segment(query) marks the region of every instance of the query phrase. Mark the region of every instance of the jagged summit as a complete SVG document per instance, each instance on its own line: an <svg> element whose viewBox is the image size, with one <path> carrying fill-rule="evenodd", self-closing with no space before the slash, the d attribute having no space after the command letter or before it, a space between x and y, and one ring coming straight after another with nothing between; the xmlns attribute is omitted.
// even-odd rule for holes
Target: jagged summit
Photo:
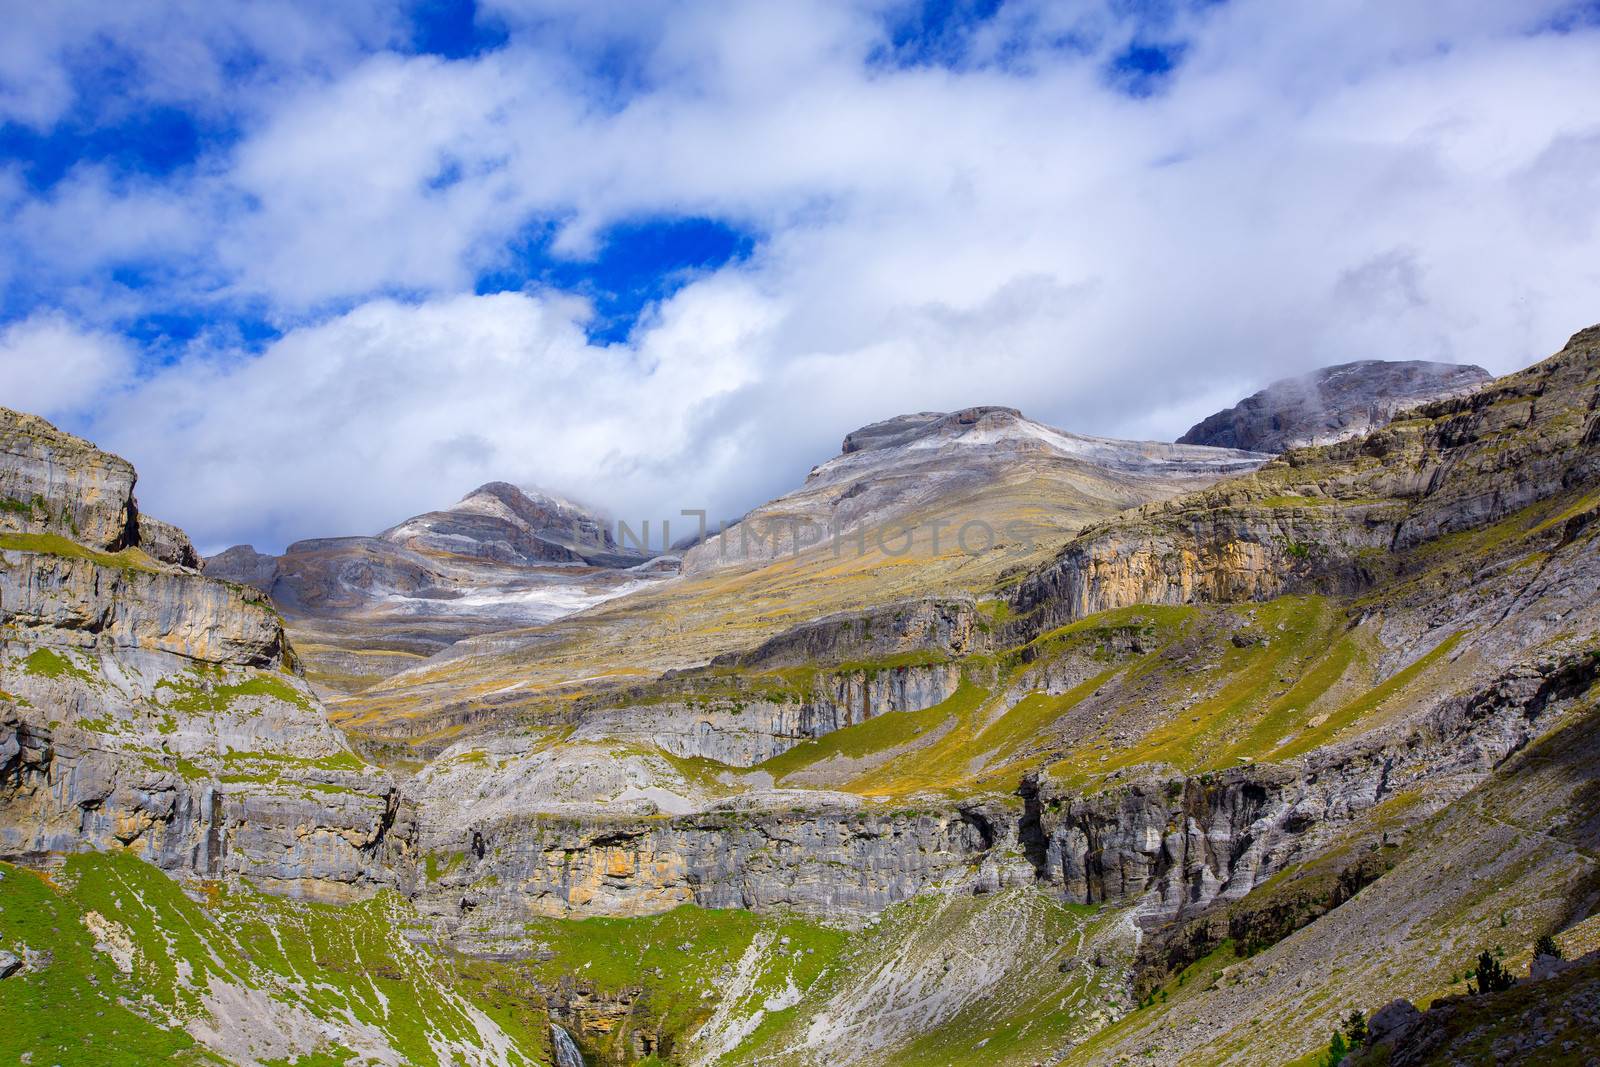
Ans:
<svg viewBox="0 0 1600 1067"><path fill-rule="evenodd" d="M1233 407L1209 416L1179 438L1179 442L1275 453L1307 445L1331 443L1386 424L1400 411L1423 402L1468 393L1492 378L1486 370L1476 366L1414 360L1401 361L1365 360L1325 367L1302 376L1278 380Z"/></svg>
<svg viewBox="0 0 1600 1067"><path fill-rule="evenodd" d="M379 534L383 540L422 552L464 556L524 565L543 563L583 563L611 567L627 567L644 561L642 553L620 551L606 522L577 504L538 490L530 492L508 482L493 481L476 488L450 508L413 517Z"/></svg>
<svg viewBox="0 0 1600 1067"><path fill-rule="evenodd" d="M306 651L315 679L337 689L355 689L470 635L551 621L671 573L670 566L639 571L647 556L618 547L606 521L578 504L538 490L525 490L509 482L493 481L472 490L448 508L411 517L374 536L311 538L292 543L282 556L269 556L239 545L206 559L207 573L268 591L287 614Z"/></svg>

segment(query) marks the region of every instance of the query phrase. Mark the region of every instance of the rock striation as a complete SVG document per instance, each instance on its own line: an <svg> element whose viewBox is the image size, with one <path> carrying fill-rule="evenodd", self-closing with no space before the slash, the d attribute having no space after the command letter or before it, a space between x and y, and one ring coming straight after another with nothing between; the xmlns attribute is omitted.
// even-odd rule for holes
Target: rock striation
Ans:
<svg viewBox="0 0 1600 1067"><path fill-rule="evenodd" d="M263 590L285 614L300 638L314 680L335 692L360 688L469 637L548 622L670 575L673 571L652 566L644 553L619 546L606 522L568 501L494 481L476 489L450 508L413 517L375 536L314 538L295 542L280 556L268 556L249 546L234 546L205 560L207 574Z"/></svg>
<svg viewBox="0 0 1600 1067"><path fill-rule="evenodd" d="M107 453L35 416L0 408L0 531L60 537L89 548L113 553L136 548L155 560L190 568L198 568L200 559L185 533L176 527L141 513L134 495L136 476L132 465L120 457Z"/></svg>
<svg viewBox="0 0 1600 1067"><path fill-rule="evenodd" d="M1006 407L984 406L953 412L904 415L855 430L844 438L839 456L812 469L801 489L769 502L684 552L683 571L691 575L728 567L759 565L808 550L860 555L875 548L892 557L903 551L904 530L950 510L949 505L999 482L1035 482L1055 487L1056 506L1098 515L1199 486L1258 465L1265 457L1238 451L1090 437L1050 428ZM946 549L1023 542L1031 536L1027 522L989 524L993 529L963 528L980 515L959 515L941 533Z"/></svg>
<svg viewBox="0 0 1600 1067"><path fill-rule="evenodd" d="M1427 401L1463 395L1492 379L1481 367L1415 360L1405 361L1366 360L1322 368L1300 377L1279 380L1228 409L1210 416L1179 437L1179 443L1277 453L1294 448L1337 442L1385 425L1403 410Z"/></svg>
<svg viewBox="0 0 1600 1067"><path fill-rule="evenodd" d="M1348 442L1290 453L1253 474L1186 497L1147 506L1086 530L1066 547L1054 563L1022 582L1012 596L1012 606L1042 628L1134 603L1181 604L1197 601L1259 600L1297 591L1352 593L1371 587L1383 572L1383 558L1457 532L1490 524L1544 499L1593 481L1600 470L1600 431L1593 405L1600 379L1600 328L1576 334L1561 353L1466 395L1422 405L1407 419Z"/></svg>
<svg viewBox="0 0 1600 1067"><path fill-rule="evenodd" d="M356 758L300 678L281 620L260 592L202 576L182 562L187 537L137 515L128 465L32 418L8 423L7 486L35 486L47 504L25 515L32 532L0 541L0 856L26 860L82 850L129 851L168 871L209 879L237 875L296 895L347 900L395 881L387 862L403 852L406 821L393 779Z"/></svg>

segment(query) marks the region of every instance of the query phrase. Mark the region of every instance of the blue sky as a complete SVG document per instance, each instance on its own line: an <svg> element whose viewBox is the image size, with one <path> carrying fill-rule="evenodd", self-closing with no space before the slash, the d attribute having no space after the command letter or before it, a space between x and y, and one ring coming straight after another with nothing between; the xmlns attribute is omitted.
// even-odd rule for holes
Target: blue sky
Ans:
<svg viewBox="0 0 1600 1067"><path fill-rule="evenodd" d="M1541 356L1600 315L1600 4L1547 0L1512 5L1090 0L778 0L756 5L696 0L522 0L223 4L176 0L159 6L82 2L18 10L0 47L0 403L35 410L135 460L145 507L189 527L203 547L375 530L497 477L546 487L640 519L700 506L728 516L796 484L854 426L905 411L1004 402L1069 430L1165 438L1270 378L1356 357L1441 358L1507 370Z"/></svg>

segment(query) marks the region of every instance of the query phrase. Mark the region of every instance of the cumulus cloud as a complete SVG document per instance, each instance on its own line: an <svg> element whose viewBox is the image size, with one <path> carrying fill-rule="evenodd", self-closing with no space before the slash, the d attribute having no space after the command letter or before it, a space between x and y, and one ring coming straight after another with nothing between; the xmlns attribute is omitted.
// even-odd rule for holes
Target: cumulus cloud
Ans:
<svg viewBox="0 0 1600 1067"><path fill-rule="evenodd" d="M6 326L0 333L0 404L18 410L62 419L85 415L131 377L134 359L130 348L120 337L78 328L60 313L42 312Z"/></svg>
<svg viewBox="0 0 1600 1067"><path fill-rule="evenodd" d="M243 137L175 178L127 182L86 167L43 196L4 192L12 260L59 284L77 320L107 328L121 311L96 297L128 260L153 259L168 273L159 297L250 302L287 331L260 353L193 344L176 364L147 370L126 402L82 425L142 465L144 499L212 544L374 530L494 477L545 485L641 518L701 505L728 516L797 483L852 427L900 412L1000 402L1071 430L1165 438L1272 379L1351 358L1440 358L1510 370L1550 352L1572 331L1599 318L1594 177L1600 34L1564 18L1567 2L1299 5L1247 0L1216 5L1007 2L993 18L908 44L901 31L915 6L896 2L586 4L559 0L493 0L482 15L505 23L505 46L460 60L340 47L315 62L288 41L275 45L300 75L261 99ZM759 237L754 255L697 278L647 313L624 346L589 342L582 303L552 290L473 296L474 280L532 228L554 232L553 254L583 260L618 222L692 214L722 219ZM1145 98L1119 91L1114 62L1131 45L1182 45L1178 69ZM375 14L359 33L392 33Z"/></svg>

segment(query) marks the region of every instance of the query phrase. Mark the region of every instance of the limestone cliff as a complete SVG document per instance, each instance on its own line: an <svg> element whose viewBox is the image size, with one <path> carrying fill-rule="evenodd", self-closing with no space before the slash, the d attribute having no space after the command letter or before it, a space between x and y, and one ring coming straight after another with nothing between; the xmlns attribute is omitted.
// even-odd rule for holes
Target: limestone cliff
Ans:
<svg viewBox="0 0 1600 1067"><path fill-rule="evenodd" d="M1036 632L1092 613L1136 603L1164 604L1268 598L1295 591L1351 593L1373 586L1384 573L1386 557L1460 531L1490 525L1541 500L1593 482L1600 467L1600 423L1594 407L1600 384L1600 327L1577 333L1559 354L1465 396L1424 404L1405 420L1345 443L1290 452L1260 471L1169 502L1147 506L1085 531L1068 545L1053 564L1022 582L1010 598L1018 613L1032 613Z"/></svg>
<svg viewBox="0 0 1600 1067"><path fill-rule="evenodd" d="M12 487L34 488L45 504L9 513L28 530L0 538L0 853L9 858L45 857L83 850L130 851L169 871L211 878L237 874L299 894L343 900L394 880L384 860L399 843L400 798L392 779L356 759L299 677L281 620L260 592L202 576L184 563L187 538L137 515L128 464L33 419L13 419L1 473ZM147 535L167 561L141 549Z"/></svg>

